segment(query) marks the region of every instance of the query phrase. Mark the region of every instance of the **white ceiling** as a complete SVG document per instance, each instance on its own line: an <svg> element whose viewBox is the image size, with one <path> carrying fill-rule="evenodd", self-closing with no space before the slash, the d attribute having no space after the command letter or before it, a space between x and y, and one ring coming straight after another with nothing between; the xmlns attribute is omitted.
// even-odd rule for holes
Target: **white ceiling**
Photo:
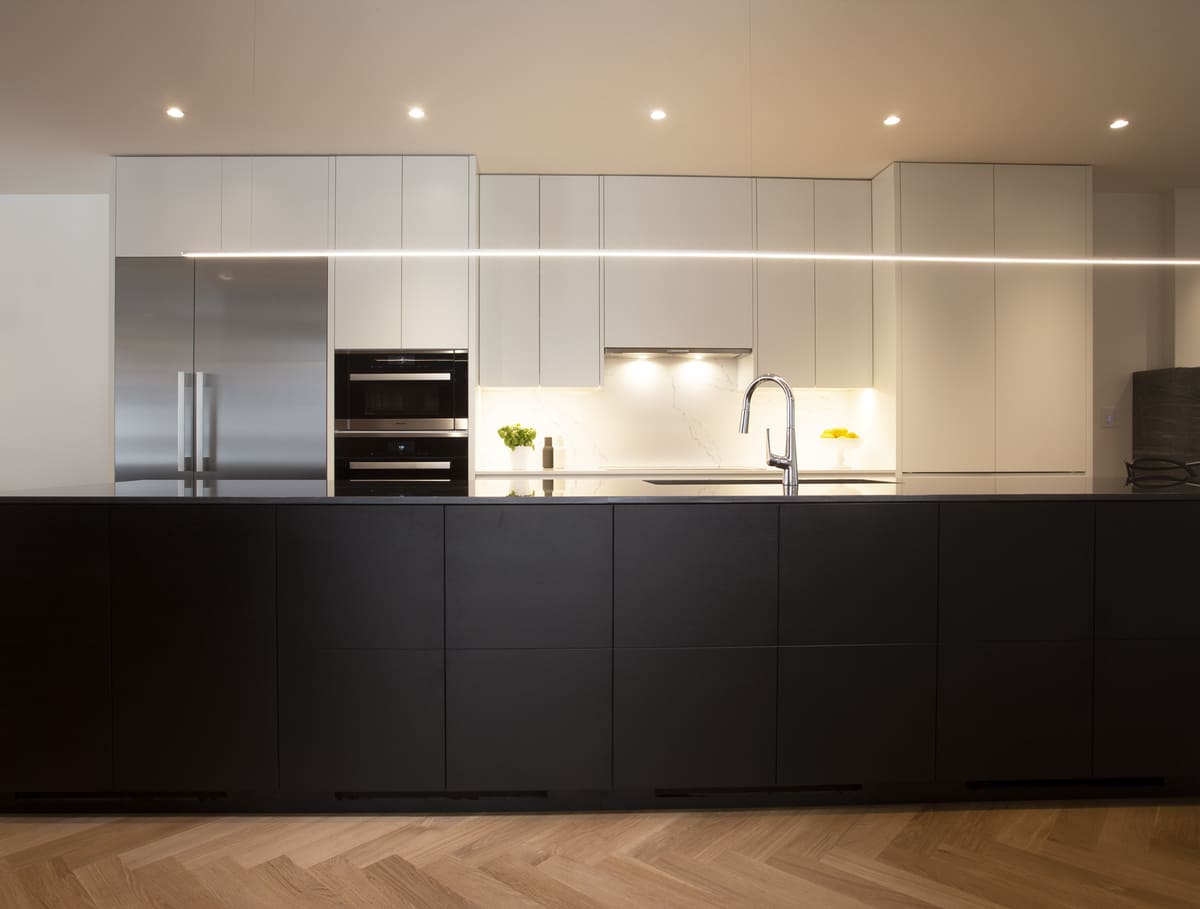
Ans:
<svg viewBox="0 0 1200 909"><path fill-rule="evenodd" d="M19 144L92 153L476 153L481 171L736 174L868 177L894 159L1094 163L1098 188L1138 190L1200 184L1199 0L368 0L0 0L0 138ZM186 120L170 122L161 112L173 103L187 110ZM429 117L418 124L404 114L410 104L422 104ZM903 115L903 125L889 130L879 123L891 111ZM1124 132L1106 127L1118 115L1133 122ZM670 113L661 124L647 118L655 105Z"/></svg>

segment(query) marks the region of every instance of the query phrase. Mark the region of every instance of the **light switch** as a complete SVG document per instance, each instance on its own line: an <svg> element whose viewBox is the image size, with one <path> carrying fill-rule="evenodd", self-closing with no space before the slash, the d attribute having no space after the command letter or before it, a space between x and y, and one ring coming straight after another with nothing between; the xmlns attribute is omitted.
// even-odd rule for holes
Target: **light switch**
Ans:
<svg viewBox="0 0 1200 909"><path fill-rule="evenodd" d="M1100 415L1101 419L1100 428L1105 429L1110 429L1118 427L1116 408L1112 407L1102 407Z"/></svg>

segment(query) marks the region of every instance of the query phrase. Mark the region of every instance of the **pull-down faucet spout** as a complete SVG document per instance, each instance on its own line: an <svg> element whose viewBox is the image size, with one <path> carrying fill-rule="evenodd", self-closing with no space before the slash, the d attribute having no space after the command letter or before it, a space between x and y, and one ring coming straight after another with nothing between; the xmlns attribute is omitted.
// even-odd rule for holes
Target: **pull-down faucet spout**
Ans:
<svg viewBox="0 0 1200 909"><path fill-rule="evenodd" d="M793 392L788 383L782 377L772 374L766 374L756 378L748 387L743 398L739 428L739 432L744 434L748 432L749 426L751 399L757 387L764 383L774 383L782 389L785 396L786 406L785 450L782 456L772 452L769 427L766 432L767 465L784 470L782 481L785 495L797 494L798 488L798 471L796 455L795 430L795 408Z"/></svg>

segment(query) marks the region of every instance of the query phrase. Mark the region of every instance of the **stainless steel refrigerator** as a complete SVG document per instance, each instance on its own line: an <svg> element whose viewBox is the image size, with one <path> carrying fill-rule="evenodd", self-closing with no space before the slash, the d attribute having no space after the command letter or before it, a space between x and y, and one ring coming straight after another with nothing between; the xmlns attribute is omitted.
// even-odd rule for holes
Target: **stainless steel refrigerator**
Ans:
<svg viewBox="0 0 1200 909"><path fill-rule="evenodd" d="M117 258L115 276L115 451L117 480L174 480L191 488L224 480L325 480L326 472L327 263L325 259L274 260L270 259L195 260L180 258Z"/></svg>

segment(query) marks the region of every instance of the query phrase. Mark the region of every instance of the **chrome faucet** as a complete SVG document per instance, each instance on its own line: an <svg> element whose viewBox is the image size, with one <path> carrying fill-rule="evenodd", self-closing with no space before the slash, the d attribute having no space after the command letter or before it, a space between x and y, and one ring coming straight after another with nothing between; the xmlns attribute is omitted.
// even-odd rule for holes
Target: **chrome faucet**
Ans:
<svg viewBox="0 0 1200 909"><path fill-rule="evenodd" d="M785 495L795 495L798 491L798 471L796 455L795 428L795 408L793 392L786 380L774 374L765 374L758 377L750 384L745 393L742 405L739 432L744 434L748 432L751 400L754 392L759 385L769 382L776 384L783 390L786 402L786 431L785 450L782 456L771 452L770 428L766 429L766 450L768 466L783 469L783 487Z"/></svg>

